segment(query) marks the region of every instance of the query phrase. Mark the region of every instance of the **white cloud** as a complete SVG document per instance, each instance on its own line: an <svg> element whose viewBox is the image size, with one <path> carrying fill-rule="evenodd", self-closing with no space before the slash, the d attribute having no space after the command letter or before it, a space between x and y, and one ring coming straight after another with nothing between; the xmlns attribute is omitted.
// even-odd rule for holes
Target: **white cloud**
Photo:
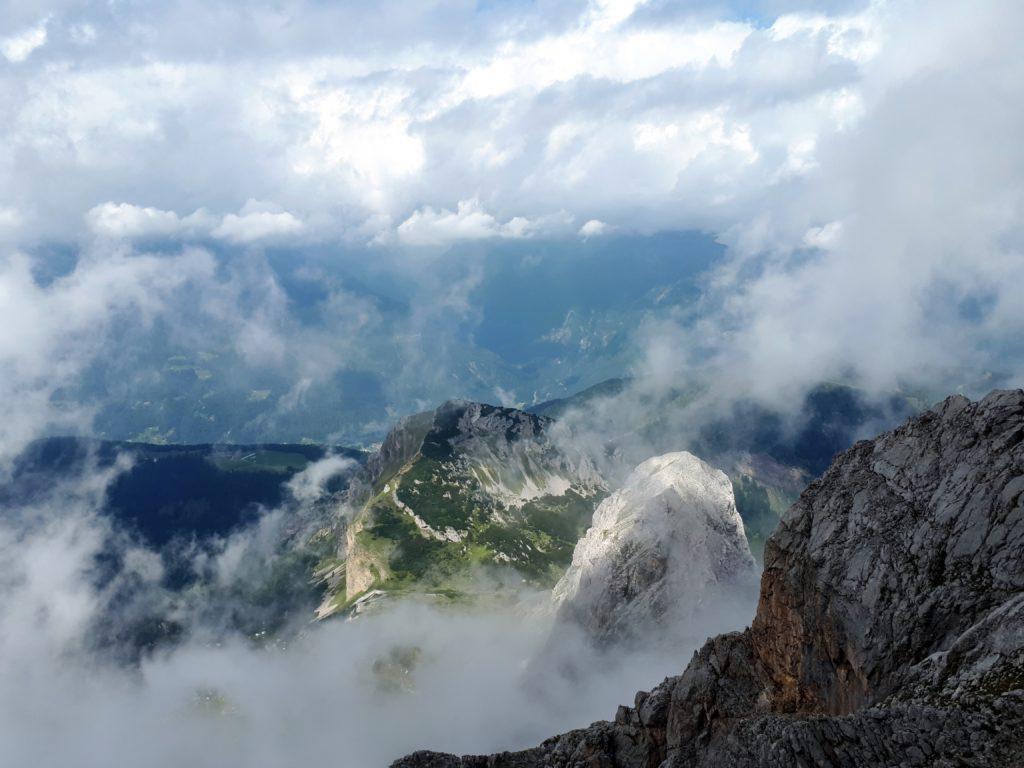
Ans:
<svg viewBox="0 0 1024 768"><path fill-rule="evenodd" d="M875 56L880 51L880 43L878 37L878 18L876 14L865 13L848 16L830 17L822 15L810 15L803 13L783 14L775 20L769 30L769 35L775 40L781 41L801 35L825 39L828 53L858 62L864 62Z"/></svg>
<svg viewBox="0 0 1024 768"><path fill-rule="evenodd" d="M807 230L803 238L804 244L810 247L826 250L831 249L836 247L842 234L842 223L838 221L833 221L819 227L813 227Z"/></svg>
<svg viewBox="0 0 1024 768"><path fill-rule="evenodd" d="M0 206L0 237L16 230L22 223L22 217L19 211L15 208L7 206Z"/></svg>
<svg viewBox="0 0 1024 768"><path fill-rule="evenodd" d="M98 34L95 26L89 23L83 23L73 26L69 31L71 38L75 43L85 46L95 44Z"/></svg>
<svg viewBox="0 0 1024 768"><path fill-rule="evenodd" d="M161 200L165 210L233 212L239 195L278 201L283 215L228 218L219 233L227 240L297 233L301 221L306 239L360 238L366 221L403 223L432 211L441 218L452 201L477 199L520 225L563 213L583 220L587 211L621 212L641 229L718 227L739 205L774 184L787 169L813 167L805 149L856 123L870 67L886 39L881 9L848 16L795 17L770 28L697 16L671 17L656 25L638 23L633 3L596 3L563 11L558 23L530 21L527 7L489 18L440 7L422 15L454 13L462 29L439 25L459 42L405 32L349 48L344 56L289 40L215 60L193 53L186 33L235 40L237 25L274 16L262 7L224 27L228 14L206 14L199 33L183 5L161 7L161 26L134 24L130 9L109 34L100 18L77 20L70 43L49 52L61 65L33 71L9 101L10 122L0 129L8 160L20 157L17 188L0 173L0 199L17 194L27 209L44 211L27 235L73 238L79 217L107 201ZM392 18L389 9L358 11L346 5L346 10L305 7L287 25L297 39L320 38L326 13L361 14L362 29L382 30ZM84 42L125 38L148 55L129 56L115 46L100 62Z"/></svg>
<svg viewBox="0 0 1024 768"><path fill-rule="evenodd" d="M31 54L46 43L48 18L44 18L37 24L13 35L0 39L0 51L11 63L20 63L26 61Z"/></svg>
<svg viewBox="0 0 1024 768"><path fill-rule="evenodd" d="M684 67L703 68L713 64L728 64L752 30L749 25L737 23L719 23L700 28L629 29L622 26L630 13L605 9L584 18L579 28L521 45L511 44L499 48L493 57L469 69L453 98L477 99L492 98L523 89L539 90L583 76L605 78L617 82L632 82ZM594 50L601 50L601 56L594 56Z"/></svg>
<svg viewBox="0 0 1024 768"><path fill-rule="evenodd" d="M507 407L519 408L523 405L521 401L517 400L516 393L513 391L507 390L499 386L494 389L494 395L497 399L500 405Z"/></svg>
<svg viewBox="0 0 1024 768"><path fill-rule="evenodd" d="M174 292L191 281L209 281L215 265L210 255L194 250L166 259L149 256L132 257L116 251L101 258L83 259L71 273L43 286L35 277L31 260L19 254L0 260L0 367L5 371L0 383L0 476L5 470L7 461L47 428L73 429L87 427L90 414L86 404L57 404L52 398L61 388L73 386L89 364L102 355L109 355L108 340L114 323L129 316L133 327L145 327L171 303Z"/></svg>
<svg viewBox="0 0 1024 768"><path fill-rule="evenodd" d="M807 3L773 4L782 14L763 23L712 18L712 11L672 12L658 4L614 2L504 7L494 15L471 13L463 5L328 7L300 2L285 26L273 8L256 4L246 14L167 3L144 20L132 6L113 18L83 14L74 23L91 25L104 47L77 44L51 21L45 64L29 57L6 93L0 133L0 199L18 208L18 224L2 233L6 242L70 241L101 232L109 238L216 238L235 246L264 240L434 246L460 241L576 234L585 238L593 216L639 234L690 227L717 235L729 254L709 282L721 314L703 319L707 339L731 346L737 368L783 360L777 379L815 355L832 371L854 359L877 380L894 380L913 363L986 365L998 356L980 354L997 335L1003 343L1018 316L1008 291L1021 248L1016 113L1024 80L1013 40L1024 28L1024 10L1009 0L919 5L890 0L828 6L838 10L806 12ZM809 319L813 311L916 350L905 358ZM982 320L966 326L936 304L942 286L987 310ZM841 291L805 296L815 279L859 285L872 300ZM939 327L969 339L957 353L938 341ZM857 314L891 285L899 285L863 323ZM238 211L240 195L278 204ZM225 55L210 59L204 52L212 40ZM253 330L251 349L267 337Z"/></svg>
<svg viewBox="0 0 1024 768"><path fill-rule="evenodd" d="M325 85L319 72L296 66L291 71L268 82L262 92L259 119L272 128L282 121L304 120L307 129L291 142L287 152L291 172L301 178L341 179L347 185L359 188L364 205L373 210L387 207L395 185L403 183L420 172L427 160L423 140L409 131L414 116L408 112L407 101L415 96L405 86L384 84L371 88L357 86L340 88Z"/></svg>
<svg viewBox="0 0 1024 768"><path fill-rule="evenodd" d="M763 397L790 402L800 388L827 378L850 378L869 389L883 391L903 386L923 387L936 395L958 386L980 382L985 371L995 371L1020 384L1019 336L1024 324L1017 288L1024 280L1024 234L1016 222L1023 213L1024 183L1007 169L1024 167L1024 154L1014 136L1024 132L1024 114L1015 106L1021 98L1024 66L1001 47L1024 28L1024 16L1015 5L996 2L969 11L955 5L930 8L926 21L910 6L889 7L878 18L891 45L878 50L859 97L862 113L856 125L818 142L814 166L781 186L756 214L748 211L725 238L738 259L759 253L762 269L743 282L732 277L719 282L722 313L702 319L698 333L725 341L720 348L721 371ZM988 321L973 317L964 307L988 307ZM789 257L808 246L818 250L811 256ZM977 141L978 119L984 123L985 140Z"/></svg>
<svg viewBox="0 0 1024 768"><path fill-rule="evenodd" d="M438 245L464 240L478 240L498 237L503 238L521 238L530 236L534 224L522 217L515 217L503 223L484 210L477 199L459 201L456 211L444 210L437 211L429 206L416 211L398 226L397 235L401 243L415 246Z"/></svg>
<svg viewBox="0 0 1024 768"><path fill-rule="evenodd" d="M211 232L214 237L236 243L247 244L269 239L277 239L300 233L303 229L303 223L289 212L256 211L239 215L233 214L226 215L221 223Z"/></svg>
<svg viewBox="0 0 1024 768"><path fill-rule="evenodd" d="M102 237L125 240L136 240L161 238L180 239L211 237L237 244L249 244L264 240L276 240L301 233L305 229L302 221L290 213L272 205L250 199L238 214L230 213L218 219L202 208L182 218L176 212L126 203L105 203L90 210L86 215L87 226L95 234Z"/></svg>
<svg viewBox="0 0 1024 768"><path fill-rule="evenodd" d="M350 458L336 455L330 455L318 461L310 463L305 469L295 475L288 481L287 486L292 495L298 502L307 504L313 502L322 495L328 481L342 473L351 470L357 466L354 460Z"/></svg>
<svg viewBox="0 0 1024 768"><path fill-rule="evenodd" d="M585 222L580 228L578 232L579 236L586 238L601 236L607 232L609 228L607 224L597 219L592 219Z"/></svg>
<svg viewBox="0 0 1024 768"><path fill-rule="evenodd" d="M182 221L176 213L149 207L142 207L126 203L116 203L108 202L92 208L86 215L87 225L96 234L107 237L126 239L153 237L168 237L177 234L182 225Z"/></svg>

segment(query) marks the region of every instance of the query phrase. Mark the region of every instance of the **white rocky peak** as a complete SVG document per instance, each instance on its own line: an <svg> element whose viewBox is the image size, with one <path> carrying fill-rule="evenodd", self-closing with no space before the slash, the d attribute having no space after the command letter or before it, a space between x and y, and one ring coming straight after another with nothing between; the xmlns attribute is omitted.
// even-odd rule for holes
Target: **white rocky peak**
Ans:
<svg viewBox="0 0 1024 768"><path fill-rule="evenodd" d="M592 526L576 546L570 568L554 588L553 599L560 620L575 621L599 646L617 642L655 626L678 626L692 620L755 581L755 567L727 475L687 452L676 452L648 459L633 471L622 487L603 501L595 511Z"/></svg>

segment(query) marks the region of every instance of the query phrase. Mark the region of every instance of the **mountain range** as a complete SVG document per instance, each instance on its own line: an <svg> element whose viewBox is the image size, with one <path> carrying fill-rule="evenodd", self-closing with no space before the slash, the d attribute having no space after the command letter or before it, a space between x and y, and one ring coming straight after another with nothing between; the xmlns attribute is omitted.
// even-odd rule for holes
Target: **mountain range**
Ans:
<svg viewBox="0 0 1024 768"><path fill-rule="evenodd" d="M388 598L412 596L447 603L509 598L522 588L549 589L562 576L599 503L642 461L670 450L690 449L727 473L748 543L757 558L780 516L810 479L861 432L913 410L915 402L897 395L878 405L847 386L821 386L809 394L794 419L753 404L739 404L690 430L679 426L694 395L685 391L642 404L641 418L621 420L607 413L637 411L628 380L613 379L569 397L524 410L456 400L400 420L374 450L303 444L147 444L75 438L48 438L32 444L16 462L11 480L0 488L0 499L22 505L58 482L81 472L127 462L108 487L101 509L115 530L158 552L163 564L160 599L129 627L115 633L147 646L176 637L180 627L166 617L180 610L181 601L210 602L209 592L224 591L209 566L197 567L199 553L209 562L234 537L248 536L267 512L275 509L281 522L254 578L237 579L229 591L257 609L240 615L234 625L252 635L272 634L298 617L358 613ZM314 501L298 499L291 485L321 465L328 471ZM117 572L116 547L110 546L111 560L97 569L98 580ZM597 446L582 438L596 429L602 438Z"/></svg>
<svg viewBox="0 0 1024 768"><path fill-rule="evenodd" d="M934 766L979 765L1010 768L1024 759L1024 391L995 391L978 403L954 395L895 430L858 443L838 457L787 512L767 544L758 607L749 628L709 638L681 674L636 695L634 706L620 706L614 720L553 737L532 750L478 757L419 752L396 762L395 768L588 768L688 768L702 766Z"/></svg>
<svg viewBox="0 0 1024 768"><path fill-rule="evenodd" d="M132 663L186 637L195 615L258 643L279 642L308 622L383 610L399 600L425 601L460 610L517 603L526 590L548 595L554 630L531 675L580 674L559 627L574 627L601 653L690 643L684 628L744 592L763 562L759 604L749 628L708 639L682 674L642 693L613 720L554 737L533 749L484 757L415 753L395 764L404 768L606 766L949 765L976 753L985 765L1014 767L1024 756L1024 688L1021 595L1024 588L1024 391L995 392L978 403L954 396L869 441L855 438L916 405L901 395L877 404L853 389L825 384L808 394L796 418L743 402L680 430L692 392L663 396L638 420L628 381L616 380L528 411L456 399L400 420L373 451L305 444L163 445L52 437L29 445L0 489L0 502L25 509L77 478L110 472L99 513L110 541L88 575L107 601L86 641L95 648ZM129 541L159 556L163 573L155 583L122 578ZM384 665L406 690L419 653L413 644ZM602 418L601 442L592 443L595 420Z"/></svg>

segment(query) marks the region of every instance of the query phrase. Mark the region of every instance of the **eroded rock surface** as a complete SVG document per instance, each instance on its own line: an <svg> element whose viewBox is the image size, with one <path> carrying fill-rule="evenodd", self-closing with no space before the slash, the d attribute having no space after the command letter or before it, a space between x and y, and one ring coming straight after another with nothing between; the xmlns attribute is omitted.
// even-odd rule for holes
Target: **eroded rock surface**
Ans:
<svg viewBox="0 0 1024 768"><path fill-rule="evenodd" d="M588 638L600 649L644 640L636 632L666 631L699 621L706 613L718 611L737 589L755 585L755 567L736 506L729 477L688 452L677 452L651 458L636 467L622 487L598 505L591 526L575 548L571 565L552 591L559 622L570 622L582 628Z"/></svg>
<svg viewBox="0 0 1024 768"><path fill-rule="evenodd" d="M839 457L790 509L767 544L759 607L750 630L713 637L697 652L684 673L638 695L633 707L621 707L614 720L552 738L531 750L481 757L415 753L395 763L402 768L436 766L644 768L695 766L1024 766L1024 391L994 392L976 404L956 395L876 440L861 442Z"/></svg>
<svg viewBox="0 0 1024 768"><path fill-rule="evenodd" d="M498 578L549 588L565 570L576 542L606 491L605 482L587 456L555 441L550 434L553 420L518 410L465 401L449 401L432 411L408 417L395 426L352 485L347 505L339 511L338 529L344 529L344 547L338 548L336 560L344 560L344 576L329 583L317 617L350 611L369 591L426 593L457 598L486 598L490 583L498 584Z"/></svg>

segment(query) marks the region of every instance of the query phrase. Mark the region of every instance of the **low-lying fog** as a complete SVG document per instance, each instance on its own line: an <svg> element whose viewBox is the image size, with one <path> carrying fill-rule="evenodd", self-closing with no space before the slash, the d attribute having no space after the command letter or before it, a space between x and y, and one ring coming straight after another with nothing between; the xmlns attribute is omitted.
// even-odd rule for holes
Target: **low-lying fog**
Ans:
<svg viewBox="0 0 1024 768"><path fill-rule="evenodd" d="M185 642L147 657L138 665L117 663L88 649L85 640L97 622L118 621L114 588L130 582L143 586L160 578L156 556L120 537L124 570L101 589L94 586L94 558L111 540L109 523L96 512L115 469L95 472L59 488L32 506L6 511L0 527L0 733L5 765L18 766L271 766L298 765L381 766L410 751L423 748L468 753L528 747L553 734L612 716L618 703L631 703L634 692L681 670L700 641L713 632L744 625L751 611L730 610L705 627L686 627L689 640L657 652L616 652L613 662L597 659L577 637L559 637L558 647L572 658L580 673L572 682L556 674L532 674L528 663L549 640L551 622L543 594L524 595L520 607L499 609L441 608L402 602L354 621L334 620L316 625L303 621L287 642L257 644L194 619ZM223 548L233 559L248 542L235 540ZM240 536L256 539L267 533L258 526Z"/></svg>

